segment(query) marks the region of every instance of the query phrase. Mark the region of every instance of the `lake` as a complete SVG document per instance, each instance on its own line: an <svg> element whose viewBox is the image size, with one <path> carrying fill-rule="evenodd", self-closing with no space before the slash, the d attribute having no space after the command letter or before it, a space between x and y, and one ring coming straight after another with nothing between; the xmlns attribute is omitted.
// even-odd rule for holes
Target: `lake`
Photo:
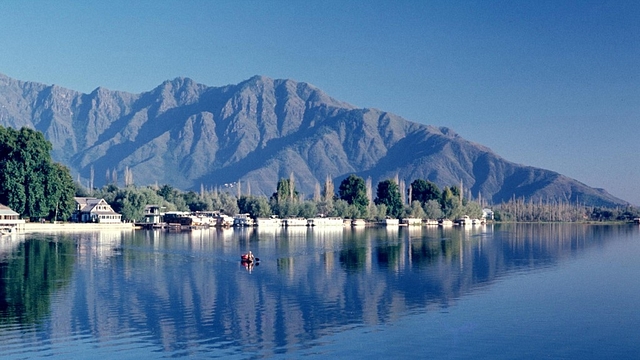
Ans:
<svg viewBox="0 0 640 360"><path fill-rule="evenodd" d="M152 230L14 235L0 238L0 357L4 359L59 358L145 359L152 358L328 358L531 359L636 359L640 351L640 228L636 225L507 224L472 227L368 228L213 229L175 232ZM240 263L240 254L250 250L260 259L259 265L249 268Z"/></svg>

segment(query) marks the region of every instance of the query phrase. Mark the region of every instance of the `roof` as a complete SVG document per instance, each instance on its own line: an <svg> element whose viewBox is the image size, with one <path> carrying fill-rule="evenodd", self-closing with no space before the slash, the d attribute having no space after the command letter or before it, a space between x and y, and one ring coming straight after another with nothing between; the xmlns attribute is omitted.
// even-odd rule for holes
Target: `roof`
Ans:
<svg viewBox="0 0 640 360"><path fill-rule="evenodd" d="M0 204L0 215L14 215L19 216L19 214L8 207L4 205Z"/></svg>
<svg viewBox="0 0 640 360"><path fill-rule="evenodd" d="M79 207L81 212L86 213L111 214L117 214L105 200L103 199L84 197L76 197L74 198ZM93 210L99 205L104 205L108 207L108 210Z"/></svg>

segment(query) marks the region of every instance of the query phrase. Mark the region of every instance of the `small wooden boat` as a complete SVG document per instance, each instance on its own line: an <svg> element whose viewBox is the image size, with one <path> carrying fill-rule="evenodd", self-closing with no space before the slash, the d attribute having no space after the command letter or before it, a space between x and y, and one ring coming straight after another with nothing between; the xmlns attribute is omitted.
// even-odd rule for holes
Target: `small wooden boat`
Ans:
<svg viewBox="0 0 640 360"><path fill-rule="evenodd" d="M247 264L256 263L259 261L259 258L256 258L250 251L249 253L243 254L241 256L241 261L243 264Z"/></svg>

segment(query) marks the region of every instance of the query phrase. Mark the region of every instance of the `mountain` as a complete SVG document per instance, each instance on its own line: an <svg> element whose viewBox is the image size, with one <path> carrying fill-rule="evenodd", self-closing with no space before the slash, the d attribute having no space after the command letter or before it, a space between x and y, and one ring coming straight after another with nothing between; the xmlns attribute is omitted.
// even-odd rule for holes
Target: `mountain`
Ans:
<svg viewBox="0 0 640 360"><path fill-rule="evenodd" d="M509 162L484 146L467 141L450 129L419 124L377 109L359 108L332 98L317 88L307 83L256 76L237 85L209 87L184 77L166 81L151 91L137 94L98 88L86 94L56 86L20 81L0 74L0 126L19 128L25 126L41 131L53 145L52 157L70 168L73 176L89 179L93 168L96 187L104 184L116 174L122 179L125 168L130 168L137 185L168 184L184 190L217 187L239 182L244 193L269 195L274 192L278 180L294 174L297 188L304 194L312 195L317 184L322 184L329 175L336 184L351 173L371 179L373 183L398 176L408 184L419 177L433 181L441 187L461 184L474 196L498 203L513 197L531 199L553 199L607 206L627 205L625 201L555 172Z"/></svg>

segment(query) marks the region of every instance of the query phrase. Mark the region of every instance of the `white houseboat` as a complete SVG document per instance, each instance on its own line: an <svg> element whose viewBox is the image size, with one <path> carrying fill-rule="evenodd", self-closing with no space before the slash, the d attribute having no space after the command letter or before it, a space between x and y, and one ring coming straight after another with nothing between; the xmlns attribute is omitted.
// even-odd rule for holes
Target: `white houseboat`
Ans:
<svg viewBox="0 0 640 360"><path fill-rule="evenodd" d="M283 220L283 224L288 227L295 226L307 226L307 222L308 223L306 218L298 217L290 217L292 218L287 218Z"/></svg>
<svg viewBox="0 0 640 360"><path fill-rule="evenodd" d="M422 224L422 219L418 218L404 218L402 219L402 223L403 225L412 226L421 226Z"/></svg>
<svg viewBox="0 0 640 360"><path fill-rule="evenodd" d="M400 222L399 223L399 219L396 219L388 217L383 220L383 225L388 226L386 227L393 226L399 226Z"/></svg>
<svg viewBox="0 0 640 360"><path fill-rule="evenodd" d="M233 226L236 227L249 227L254 225L254 221L253 220L248 213L244 213L246 214L238 214L234 216Z"/></svg>
<svg viewBox="0 0 640 360"><path fill-rule="evenodd" d="M341 227L344 226L344 222L342 218L338 217L314 217L316 218L312 218L308 219L308 225L311 226L337 226Z"/></svg>
<svg viewBox="0 0 640 360"><path fill-rule="evenodd" d="M282 226L282 222L281 219L280 219L275 216L272 216L268 218L257 218L255 221L255 225L259 227L278 227Z"/></svg>

